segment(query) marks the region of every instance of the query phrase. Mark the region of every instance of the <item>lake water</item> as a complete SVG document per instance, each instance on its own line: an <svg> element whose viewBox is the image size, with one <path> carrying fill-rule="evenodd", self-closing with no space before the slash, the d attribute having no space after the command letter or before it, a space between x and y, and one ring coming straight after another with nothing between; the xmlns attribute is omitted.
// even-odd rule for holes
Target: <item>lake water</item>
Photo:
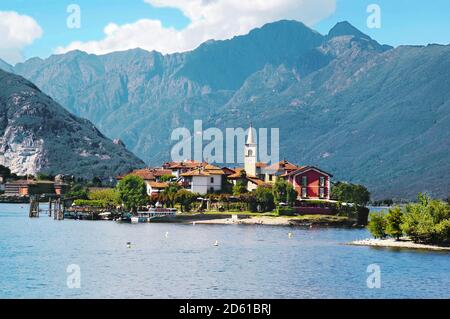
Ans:
<svg viewBox="0 0 450 319"><path fill-rule="evenodd" d="M4 205L0 206L0 298L450 298L450 253L384 249L343 245L350 241L369 237L367 230L329 229L301 229L280 227L228 225L139 224L135 225L104 221L55 221L47 216L30 220L27 215L27 205ZM367 267L375 263L380 267L381 289L368 289L366 281L368 276ZM66 272L69 265L77 265L80 269L81 288L69 289L66 280L70 274ZM131 248L127 248L126 242L132 242ZM294 238L287 238L290 230ZM217 239L219 247L212 245Z"/></svg>

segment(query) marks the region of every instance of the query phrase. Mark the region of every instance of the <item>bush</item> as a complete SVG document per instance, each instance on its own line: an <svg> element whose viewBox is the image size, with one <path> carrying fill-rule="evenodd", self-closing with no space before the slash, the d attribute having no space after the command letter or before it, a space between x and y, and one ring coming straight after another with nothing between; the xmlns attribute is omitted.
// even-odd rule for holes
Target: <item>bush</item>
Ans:
<svg viewBox="0 0 450 319"><path fill-rule="evenodd" d="M101 189L90 192L87 197L91 200L99 200L104 202L106 206L111 207L115 207L119 205L120 205L120 196L116 189Z"/></svg>
<svg viewBox="0 0 450 319"><path fill-rule="evenodd" d="M255 193L256 201L259 206L260 206L260 210L265 211L272 211L274 208L274 197L270 188L262 186L258 186Z"/></svg>
<svg viewBox="0 0 450 319"><path fill-rule="evenodd" d="M289 207L278 206L276 209L275 214L279 216L295 216L296 212L293 208Z"/></svg>
<svg viewBox="0 0 450 319"><path fill-rule="evenodd" d="M368 216L370 216L370 220L368 224L368 228L372 235L376 238L382 238L380 239L386 238L387 234L386 233L386 222L384 213L373 213Z"/></svg>
<svg viewBox="0 0 450 319"><path fill-rule="evenodd" d="M430 198L420 194L418 204L410 204L405 207L404 219L401 227L403 232L415 242L429 244L440 244L448 242L449 240L448 226L450 217L450 206L443 202L435 200L430 200Z"/></svg>
<svg viewBox="0 0 450 319"><path fill-rule="evenodd" d="M284 179L283 178L279 178L274 185L272 190L275 202L277 205L281 203L282 202L286 203L290 206L292 207L294 203L297 198L298 194L294 187Z"/></svg>
<svg viewBox="0 0 450 319"><path fill-rule="evenodd" d="M403 221L403 213L400 207L394 207L396 208L391 208L388 213L385 217L386 221L386 233L390 236L396 238L398 241L403 234L403 232L401 228Z"/></svg>
<svg viewBox="0 0 450 319"><path fill-rule="evenodd" d="M196 199L199 195L200 194L196 194L184 189L182 189L176 192L175 199L178 204L180 204L182 213L183 212L188 212L191 210L191 206L196 200Z"/></svg>
<svg viewBox="0 0 450 319"><path fill-rule="evenodd" d="M88 200L78 199L74 201L74 206L89 207L106 208L107 206L107 205L104 201L100 200Z"/></svg>
<svg viewBox="0 0 450 319"><path fill-rule="evenodd" d="M370 199L370 193L367 188L362 185L358 185L346 183L338 182L333 186L331 194L331 198L338 201L350 203L353 203L360 206L366 206Z"/></svg>

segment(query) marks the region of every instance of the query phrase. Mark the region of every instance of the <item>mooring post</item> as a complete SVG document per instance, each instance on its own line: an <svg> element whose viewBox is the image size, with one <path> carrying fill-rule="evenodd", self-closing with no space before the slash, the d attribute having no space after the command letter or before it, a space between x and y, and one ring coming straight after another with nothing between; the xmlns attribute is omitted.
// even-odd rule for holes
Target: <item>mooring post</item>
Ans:
<svg viewBox="0 0 450 319"><path fill-rule="evenodd" d="M51 217L52 215L52 199L53 198L49 197L49 203L48 212L48 216Z"/></svg>

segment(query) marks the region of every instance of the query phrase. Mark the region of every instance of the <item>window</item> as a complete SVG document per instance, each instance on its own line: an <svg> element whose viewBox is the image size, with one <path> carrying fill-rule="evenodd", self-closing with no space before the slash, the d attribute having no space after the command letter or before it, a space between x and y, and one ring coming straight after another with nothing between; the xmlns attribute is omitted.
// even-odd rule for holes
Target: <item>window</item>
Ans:
<svg viewBox="0 0 450 319"><path fill-rule="evenodd" d="M210 179L210 183L214 183L214 177L211 177Z"/></svg>
<svg viewBox="0 0 450 319"><path fill-rule="evenodd" d="M273 175L269 175L269 181L272 181L273 179Z"/></svg>
<svg viewBox="0 0 450 319"><path fill-rule="evenodd" d="M308 181L307 176L302 176L302 187L307 187Z"/></svg>
<svg viewBox="0 0 450 319"><path fill-rule="evenodd" d="M324 198L325 196L325 190L322 186L319 190L319 196L320 198Z"/></svg>
<svg viewBox="0 0 450 319"><path fill-rule="evenodd" d="M215 192L214 187L210 187L209 193L214 193Z"/></svg>
<svg viewBox="0 0 450 319"><path fill-rule="evenodd" d="M321 176L319 178L319 187L325 187L325 177Z"/></svg>
<svg viewBox="0 0 450 319"><path fill-rule="evenodd" d="M307 188L306 187L302 187L302 196L301 194L302 198L307 198Z"/></svg>
<svg viewBox="0 0 450 319"><path fill-rule="evenodd" d="M248 150L248 155L249 157L253 156L253 151L252 150Z"/></svg>

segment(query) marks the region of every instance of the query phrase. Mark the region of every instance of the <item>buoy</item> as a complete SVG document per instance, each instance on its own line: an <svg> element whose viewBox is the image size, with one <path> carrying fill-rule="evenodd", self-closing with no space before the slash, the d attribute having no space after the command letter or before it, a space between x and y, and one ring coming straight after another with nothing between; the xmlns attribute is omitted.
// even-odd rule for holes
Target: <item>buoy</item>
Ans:
<svg viewBox="0 0 450 319"><path fill-rule="evenodd" d="M127 248L131 248L131 242L127 242Z"/></svg>
<svg viewBox="0 0 450 319"><path fill-rule="evenodd" d="M217 240L216 240L214 244L214 246L219 246L219 244Z"/></svg>
<svg viewBox="0 0 450 319"><path fill-rule="evenodd" d="M309 225L311 226L308 228L312 229L313 227L313 225Z"/></svg>
<svg viewBox="0 0 450 319"><path fill-rule="evenodd" d="M169 232L166 232L165 235L166 238L168 238Z"/></svg>
<svg viewBox="0 0 450 319"><path fill-rule="evenodd" d="M293 236L293 235L290 231L288 234L288 238L292 238Z"/></svg>

